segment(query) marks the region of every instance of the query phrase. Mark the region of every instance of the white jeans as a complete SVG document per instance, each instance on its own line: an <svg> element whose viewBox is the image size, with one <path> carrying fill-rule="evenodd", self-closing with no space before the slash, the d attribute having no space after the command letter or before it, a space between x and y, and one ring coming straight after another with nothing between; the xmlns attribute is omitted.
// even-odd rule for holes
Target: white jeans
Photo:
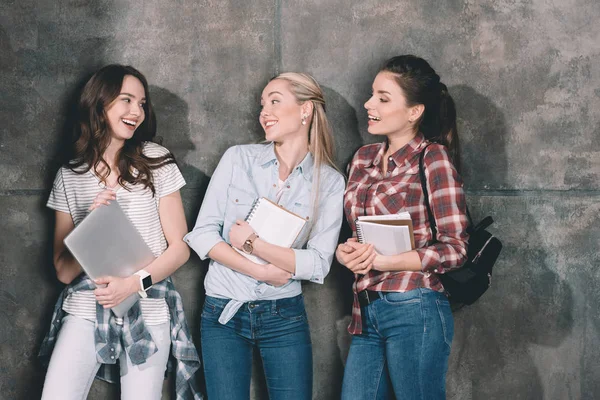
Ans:
<svg viewBox="0 0 600 400"><path fill-rule="evenodd" d="M95 349L94 330L95 326L94 322L71 315L67 315L63 320L51 358L45 380L42 396L42 400L66 399L80 400L86 398L95 376L101 364L97 362ZM128 356L124 350L119 359L121 372L121 399L161 399L165 371L170 349L170 323L147 327L159 350L143 364L134 366Z"/></svg>

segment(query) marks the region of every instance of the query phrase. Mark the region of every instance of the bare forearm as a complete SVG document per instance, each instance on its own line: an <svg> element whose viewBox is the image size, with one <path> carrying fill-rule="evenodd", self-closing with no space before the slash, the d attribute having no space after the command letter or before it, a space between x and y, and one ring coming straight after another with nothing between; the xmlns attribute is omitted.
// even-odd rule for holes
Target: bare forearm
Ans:
<svg viewBox="0 0 600 400"><path fill-rule="evenodd" d="M209 251L208 256L212 259L229 268L258 280L262 280L261 274L263 266L255 263L249 260L240 254L225 242L218 243Z"/></svg>
<svg viewBox="0 0 600 400"><path fill-rule="evenodd" d="M189 247L183 241L179 241L172 244L158 257L149 265L144 268L145 271L149 273L152 277L153 282L159 282L165 279L172 274L179 268L189 259L190 253Z"/></svg>
<svg viewBox="0 0 600 400"><path fill-rule="evenodd" d="M289 248L286 248L274 245L264 241L259 238L254 241L254 249L253 254L286 271L295 274L296 268L296 263L295 254L293 250Z"/></svg>
<svg viewBox="0 0 600 400"><path fill-rule="evenodd" d="M421 271L422 267L420 258L417 252L415 250L391 256L385 256L377 255L373 263L373 269L384 272L391 271Z"/></svg>
<svg viewBox="0 0 600 400"><path fill-rule="evenodd" d="M80 275L82 271L82 267L69 251L65 248L57 257L55 257L54 263L58 280L65 284L70 284L76 277Z"/></svg>

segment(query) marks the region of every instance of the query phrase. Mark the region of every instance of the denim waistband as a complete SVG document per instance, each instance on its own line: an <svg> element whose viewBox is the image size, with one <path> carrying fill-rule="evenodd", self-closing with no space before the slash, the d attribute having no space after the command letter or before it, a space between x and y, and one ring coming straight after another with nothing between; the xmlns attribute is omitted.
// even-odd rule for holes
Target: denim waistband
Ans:
<svg viewBox="0 0 600 400"><path fill-rule="evenodd" d="M303 304L303 295L299 293L299 295L292 297L273 300L259 300L247 302L238 302L234 300L218 298L210 296L205 296L205 301L207 301L213 305L224 309L218 321L225 325L233 316L240 309L245 312L257 313L266 312L272 312L278 308L289 307L300 304Z"/></svg>

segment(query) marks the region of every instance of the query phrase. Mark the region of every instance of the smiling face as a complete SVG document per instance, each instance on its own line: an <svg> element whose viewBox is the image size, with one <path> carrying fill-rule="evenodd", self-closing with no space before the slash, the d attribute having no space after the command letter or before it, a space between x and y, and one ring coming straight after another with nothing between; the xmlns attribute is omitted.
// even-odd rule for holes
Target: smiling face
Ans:
<svg viewBox="0 0 600 400"><path fill-rule="evenodd" d="M301 128L309 126L308 114L305 109L308 107L299 104L295 96L290 89L290 85L287 81L280 79L274 79L264 88L261 98L261 105L262 109L260 113L259 121L265 132L265 136L267 141L281 142L290 137L298 135L303 129ZM302 125L302 116L307 114L306 125Z"/></svg>
<svg viewBox="0 0 600 400"><path fill-rule="evenodd" d="M122 86L119 94L106 108L106 115L111 131L111 138L114 140L126 140L133 137L135 130L141 125L145 118L145 113L144 106L146 99L144 87L140 80L130 75L126 75L123 80Z"/></svg>
<svg viewBox="0 0 600 400"><path fill-rule="evenodd" d="M378 74L373 82L371 98L364 105L368 113L368 132L375 135L384 135L389 137L403 135L407 134L412 135L416 134L413 124L422 113L423 105L417 105L411 107L407 106L406 98L404 92L396 81L393 74L389 72L383 71Z"/></svg>

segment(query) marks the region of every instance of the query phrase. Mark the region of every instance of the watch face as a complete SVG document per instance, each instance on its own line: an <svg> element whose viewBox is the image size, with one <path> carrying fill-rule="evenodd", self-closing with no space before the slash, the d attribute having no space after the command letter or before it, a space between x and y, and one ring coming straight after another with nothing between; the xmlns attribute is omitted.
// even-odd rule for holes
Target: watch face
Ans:
<svg viewBox="0 0 600 400"><path fill-rule="evenodd" d="M250 254L252 253L253 249L253 247L251 243L247 241L242 245L242 249L245 253Z"/></svg>
<svg viewBox="0 0 600 400"><path fill-rule="evenodd" d="M142 279L142 283L144 290L146 290L152 286L152 279L150 275Z"/></svg>

